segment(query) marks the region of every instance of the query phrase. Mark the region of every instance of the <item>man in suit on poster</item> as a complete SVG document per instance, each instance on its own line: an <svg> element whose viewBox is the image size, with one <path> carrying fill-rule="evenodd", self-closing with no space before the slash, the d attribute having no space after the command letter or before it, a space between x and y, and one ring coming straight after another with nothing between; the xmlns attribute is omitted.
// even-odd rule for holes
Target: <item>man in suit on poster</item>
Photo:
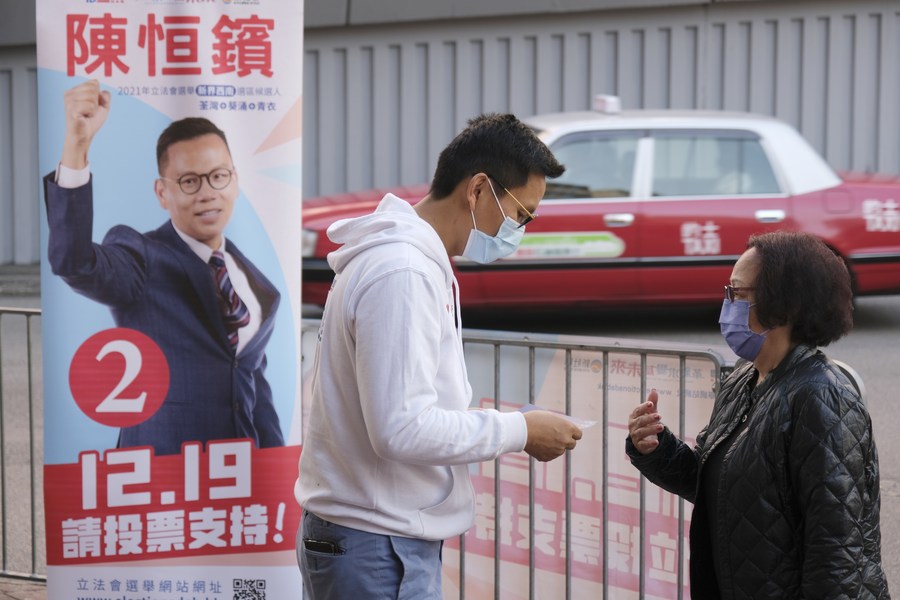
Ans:
<svg viewBox="0 0 900 600"><path fill-rule="evenodd" d="M49 230L48 259L54 274L60 276L74 291L109 307L117 326L141 331L157 344L168 362L170 386L162 406L146 421L120 429L118 447L152 445L157 455L180 453L182 442L250 437L259 448L285 444L266 375L266 345L271 337L280 295L276 288L224 234L239 191L236 171L224 133L207 119L191 117L174 122L163 131L157 143L158 178L154 184L155 196L171 218L156 230L142 233L121 224L111 228L100 245L92 241L93 209L92 180L87 158L91 142L109 115L111 96L93 79L68 90L65 95L66 129L62 157L57 170L45 177L44 184Z"/></svg>

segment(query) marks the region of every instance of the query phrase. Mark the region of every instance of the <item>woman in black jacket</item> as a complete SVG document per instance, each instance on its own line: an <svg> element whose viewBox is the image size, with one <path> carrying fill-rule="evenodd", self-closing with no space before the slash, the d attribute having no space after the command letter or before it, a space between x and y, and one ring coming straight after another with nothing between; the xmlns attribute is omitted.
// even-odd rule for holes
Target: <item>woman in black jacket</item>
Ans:
<svg viewBox="0 0 900 600"><path fill-rule="evenodd" d="M656 409L656 391L630 415L626 451L632 462L651 482L694 503L690 535L691 599L890 598L881 562L879 513L880 505L878 461L869 414L852 382L818 349L840 338L852 328L852 295L849 274L842 260L818 239L803 233L775 232L750 238L748 249L735 264L719 321L726 343L744 360L720 387L708 426L698 435L696 447L690 448L667 429Z"/></svg>

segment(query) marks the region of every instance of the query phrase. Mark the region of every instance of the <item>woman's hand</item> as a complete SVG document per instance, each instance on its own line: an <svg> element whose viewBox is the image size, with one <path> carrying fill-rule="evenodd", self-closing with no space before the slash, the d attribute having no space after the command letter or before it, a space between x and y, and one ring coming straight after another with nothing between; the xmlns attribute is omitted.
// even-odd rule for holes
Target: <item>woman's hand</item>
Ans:
<svg viewBox="0 0 900 600"><path fill-rule="evenodd" d="M640 453L645 455L654 451L659 445L658 434L664 430L664 426L661 421L661 415L657 412L658 392L653 388L648 395L647 401L635 408L630 415L628 423L629 433L633 445Z"/></svg>

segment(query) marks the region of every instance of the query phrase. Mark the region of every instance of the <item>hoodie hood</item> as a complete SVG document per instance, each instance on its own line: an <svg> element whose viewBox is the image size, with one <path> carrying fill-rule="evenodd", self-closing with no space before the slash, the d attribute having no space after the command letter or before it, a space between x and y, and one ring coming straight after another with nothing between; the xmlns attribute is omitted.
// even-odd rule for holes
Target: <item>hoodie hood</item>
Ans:
<svg viewBox="0 0 900 600"><path fill-rule="evenodd" d="M327 230L328 239L342 246L327 255L328 264L336 274L340 274L349 262L361 252L380 245L401 242L411 244L437 263L444 272L449 283L453 278L452 267L444 245L434 228L419 216L408 202L388 192L384 197L374 212L368 215L336 221Z"/></svg>

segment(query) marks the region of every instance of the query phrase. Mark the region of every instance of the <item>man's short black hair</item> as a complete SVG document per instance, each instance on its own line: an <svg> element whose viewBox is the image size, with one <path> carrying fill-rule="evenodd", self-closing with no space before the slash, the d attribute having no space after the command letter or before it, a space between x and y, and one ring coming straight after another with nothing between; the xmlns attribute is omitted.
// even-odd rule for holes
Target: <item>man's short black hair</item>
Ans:
<svg viewBox="0 0 900 600"><path fill-rule="evenodd" d="M156 149L158 168L160 175L164 171L167 151L170 146L178 142L194 139L209 134L219 135L228 149L228 143L224 132L208 119L200 117L188 117L171 123L159 136Z"/></svg>
<svg viewBox="0 0 900 600"><path fill-rule="evenodd" d="M449 196L460 182L479 172L485 173L505 188L513 188L525 185L532 173L552 178L560 176L565 169L532 130L511 114L488 113L471 119L465 129L456 136L440 154L431 187L430 193L436 200Z"/></svg>
<svg viewBox="0 0 900 600"><path fill-rule="evenodd" d="M758 319L764 327L792 324L792 341L812 346L825 346L839 339L852 329L853 294L850 275L843 259L821 240L810 234L799 232L777 231L750 237L748 248L755 248L760 258L760 269L755 285L754 295Z"/></svg>

